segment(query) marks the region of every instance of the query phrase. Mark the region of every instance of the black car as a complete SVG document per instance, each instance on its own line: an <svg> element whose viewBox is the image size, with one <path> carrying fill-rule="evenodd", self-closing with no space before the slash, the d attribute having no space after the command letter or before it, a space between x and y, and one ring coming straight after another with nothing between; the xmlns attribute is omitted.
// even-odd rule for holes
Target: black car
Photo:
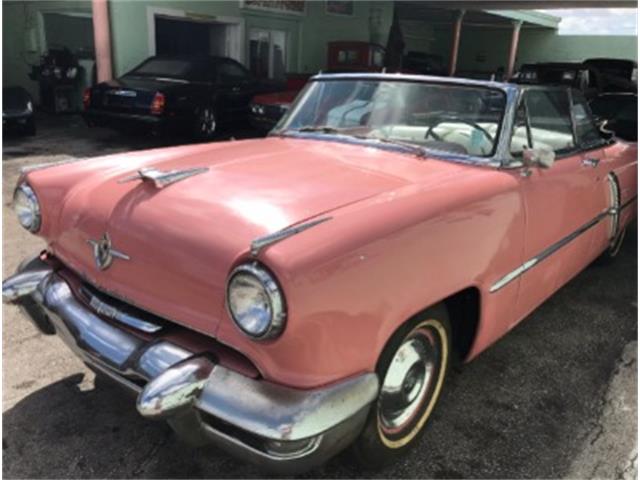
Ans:
<svg viewBox="0 0 640 480"><path fill-rule="evenodd" d="M584 64L597 69L603 75L603 92L637 92L637 62L631 60L608 58L592 58L584 61Z"/></svg>
<svg viewBox="0 0 640 480"><path fill-rule="evenodd" d="M36 129L34 116L33 101L29 93L23 87L13 86L13 87L3 87L3 130L14 129L30 135L35 135Z"/></svg>
<svg viewBox="0 0 640 480"><path fill-rule="evenodd" d="M220 127L248 119L250 98L264 90L243 65L230 58L209 56L153 56L122 77L95 85L84 93L84 117L88 124L129 130L133 127L144 127L158 133L189 133L197 139L206 140L214 137Z"/></svg>
<svg viewBox="0 0 640 480"><path fill-rule="evenodd" d="M403 57L402 68L403 72L410 73L414 73L424 75L433 75L442 76L447 75L447 68L441 55L424 53L425 52L410 51Z"/></svg>
<svg viewBox="0 0 640 480"><path fill-rule="evenodd" d="M514 83L523 84L546 85L566 85L581 91L588 99L592 99L599 93L603 91L603 80L602 75L598 69L580 62L549 62L545 63L527 64L522 65L519 71L510 81Z"/></svg>
<svg viewBox="0 0 640 480"><path fill-rule="evenodd" d="M637 142L638 125L637 124L637 94L633 93L605 93L596 97L590 104L591 109L597 122L607 122L604 126L605 130L613 131L616 137L631 142Z"/></svg>

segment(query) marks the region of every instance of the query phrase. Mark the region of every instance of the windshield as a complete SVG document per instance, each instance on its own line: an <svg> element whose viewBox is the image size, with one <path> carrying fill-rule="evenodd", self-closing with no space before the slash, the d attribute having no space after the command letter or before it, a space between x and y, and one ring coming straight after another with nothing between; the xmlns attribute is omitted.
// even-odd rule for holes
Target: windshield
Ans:
<svg viewBox="0 0 640 480"><path fill-rule="evenodd" d="M472 86L433 84L422 82L344 79L334 79L311 82L291 111L281 122L273 133L302 132L347 135L361 139L416 147L431 151L484 157L494 155L506 101L506 95L500 90Z"/></svg>
<svg viewBox="0 0 640 480"><path fill-rule="evenodd" d="M150 58L134 69L125 75L130 76L135 76L165 79L192 80L203 80L206 68L204 62L187 59L157 58Z"/></svg>

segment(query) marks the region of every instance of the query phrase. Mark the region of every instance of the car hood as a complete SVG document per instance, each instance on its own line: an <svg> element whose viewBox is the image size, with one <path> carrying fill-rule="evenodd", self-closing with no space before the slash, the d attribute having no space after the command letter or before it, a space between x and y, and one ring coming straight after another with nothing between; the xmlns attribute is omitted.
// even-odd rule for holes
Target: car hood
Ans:
<svg viewBox="0 0 640 480"><path fill-rule="evenodd" d="M252 240L407 184L409 179L382 170L363 167L377 157L399 156L406 162L420 163L408 155L392 154L371 148L327 142L296 139L271 138L265 139L180 147L119 155L33 172L27 178L40 198L43 214L42 234L46 237L53 252L69 267L100 288L150 311L213 336L219 320L224 314L224 289L229 272L241 256L246 255ZM123 181L145 166L164 171L200 167L209 170L160 189L142 180ZM130 259L115 258L108 269L101 270L96 267L90 241L100 239L107 232L113 247Z"/></svg>

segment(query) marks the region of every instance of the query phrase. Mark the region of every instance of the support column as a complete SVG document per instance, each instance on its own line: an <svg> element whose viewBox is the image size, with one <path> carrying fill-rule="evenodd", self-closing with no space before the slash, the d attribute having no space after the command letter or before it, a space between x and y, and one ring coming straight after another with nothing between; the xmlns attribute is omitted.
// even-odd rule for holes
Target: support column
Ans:
<svg viewBox="0 0 640 480"><path fill-rule="evenodd" d="M520 33L521 28L523 21L514 21L513 26L510 49L509 54L505 76L504 81L508 81L512 77L514 72Z"/></svg>
<svg viewBox="0 0 640 480"><path fill-rule="evenodd" d="M92 12L94 36L94 43L97 72L97 81L102 82L112 79L112 64L111 49L110 26L108 0L92 0Z"/></svg>
<svg viewBox="0 0 640 480"><path fill-rule="evenodd" d="M459 46L461 33L462 23L465 12L465 10L461 10L457 12L457 14L453 26L453 35L451 49L449 68L449 76L455 75L457 65Z"/></svg>

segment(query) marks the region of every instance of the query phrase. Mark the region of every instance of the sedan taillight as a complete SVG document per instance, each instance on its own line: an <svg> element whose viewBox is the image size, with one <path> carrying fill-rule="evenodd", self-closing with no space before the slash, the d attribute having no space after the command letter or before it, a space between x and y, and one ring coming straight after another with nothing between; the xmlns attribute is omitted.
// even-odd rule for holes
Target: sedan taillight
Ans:
<svg viewBox="0 0 640 480"><path fill-rule="evenodd" d="M83 93L83 106L85 110L89 108L91 100L91 90L90 88L86 88Z"/></svg>
<svg viewBox="0 0 640 480"><path fill-rule="evenodd" d="M151 114L158 115L162 114L164 110L165 106L165 95L157 91L152 101L150 109Z"/></svg>

